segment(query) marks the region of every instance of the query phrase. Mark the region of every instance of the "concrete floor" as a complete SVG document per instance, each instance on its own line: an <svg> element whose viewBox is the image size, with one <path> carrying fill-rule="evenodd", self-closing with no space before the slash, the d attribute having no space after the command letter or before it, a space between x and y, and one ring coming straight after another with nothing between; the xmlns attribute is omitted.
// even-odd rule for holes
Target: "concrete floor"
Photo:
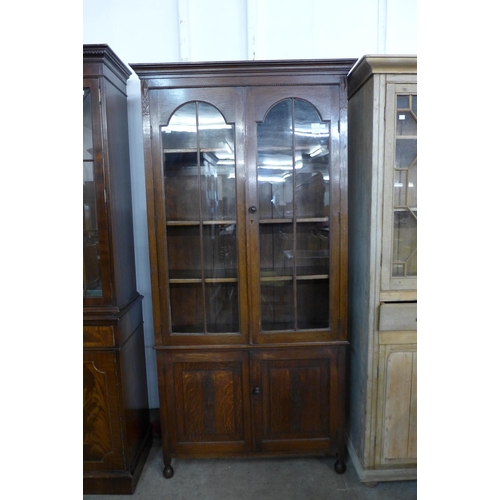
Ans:
<svg viewBox="0 0 500 500"><path fill-rule="evenodd" d="M84 495L83 500L116 500L120 499L141 500L331 500L415 500L417 496L417 481L382 482L372 489L361 484L351 462L347 460L347 471L342 475L336 474L333 469L335 458L308 458L241 459L173 459L174 476L170 479L164 479L162 454L160 441L155 439L134 495Z"/></svg>

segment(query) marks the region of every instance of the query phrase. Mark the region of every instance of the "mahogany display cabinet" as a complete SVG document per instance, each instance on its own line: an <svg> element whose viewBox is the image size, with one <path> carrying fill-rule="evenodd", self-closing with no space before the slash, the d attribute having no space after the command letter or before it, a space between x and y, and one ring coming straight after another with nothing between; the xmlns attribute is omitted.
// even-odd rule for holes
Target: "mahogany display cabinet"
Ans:
<svg viewBox="0 0 500 500"><path fill-rule="evenodd" d="M347 75L356 60L332 60L149 64L130 64L141 80L150 259L165 477L173 477L172 458L257 456L336 455L335 471L345 472L345 418L347 321Z"/></svg>
<svg viewBox="0 0 500 500"><path fill-rule="evenodd" d="M133 493L152 443L152 435L149 415L144 348L142 296L136 291L128 137L126 82L131 72L107 45L83 45L83 490L85 494L129 494Z"/></svg>

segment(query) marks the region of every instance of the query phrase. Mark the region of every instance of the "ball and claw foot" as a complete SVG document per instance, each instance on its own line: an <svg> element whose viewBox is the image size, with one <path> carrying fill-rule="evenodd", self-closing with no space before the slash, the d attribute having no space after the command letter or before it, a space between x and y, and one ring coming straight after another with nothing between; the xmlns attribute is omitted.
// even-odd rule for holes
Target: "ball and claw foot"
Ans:
<svg viewBox="0 0 500 500"><path fill-rule="evenodd" d="M335 463L334 465L334 469L337 474L341 474L345 473L346 469L346 465L344 461L340 459L338 459Z"/></svg>
<svg viewBox="0 0 500 500"><path fill-rule="evenodd" d="M165 467L163 471L163 476L167 479L169 479L173 477L174 473L174 471L172 467L169 462L169 464L165 465Z"/></svg>

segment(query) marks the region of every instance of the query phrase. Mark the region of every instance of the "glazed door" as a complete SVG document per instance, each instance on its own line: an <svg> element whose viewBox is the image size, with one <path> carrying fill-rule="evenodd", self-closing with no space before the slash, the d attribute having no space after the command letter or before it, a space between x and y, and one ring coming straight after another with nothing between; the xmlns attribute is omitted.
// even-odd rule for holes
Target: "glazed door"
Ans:
<svg viewBox="0 0 500 500"><path fill-rule="evenodd" d="M340 294L343 267L341 218L345 212L342 188L345 182L345 166L340 161L340 149L343 145L345 118L339 114L339 86L295 87L253 87L248 92L248 136L247 159L248 172L247 231L249 239L249 255L252 338L257 343L300 341L323 341L340 339L343 299Z"/></svg>
<svg viewBox="0 0 500 500"><path fill-rule="evenodd" d="M252 353L252 398L254 425L254 446L257 451L315 451L336 449L340 444L342 438L339 434L343 419L342 413L343 401L342 383L339 379L340 365L343 361L338 348L310 348L308 349L270 350L256 351Z"/></svg>
<svg viewBox="0 0 500 500"><path fill-rule="evenodd" d="M417 290L417 84L388 84L386 99L386 141L384 183L384 205L382 271L382 290Z"/></svg>
<svg viewBox="0 0 500 500"><path fill-rule="evenodd" d="M83 297L85 306L100 305L110 302L111 298L109 259L109 247L106 212L106 203L102 138L101 110L99 84L98 79L84 79L83 84Z"/></svg>
<svg viewBox="0 0 500 500"><path fill-rule="evenodd" d="M244 218L244 131L241 120L242 112L241 90L235 89L206 89L150 91L151 104L157 111L151 114L155 196L156 212L157 256L162 261L157 268L167 270L158 274L157 288L153 285L153 291L160 304L161 316L156 318L157 331L161 330L160 344L212 344L245 343L248 336L246 266Z"/></svg>

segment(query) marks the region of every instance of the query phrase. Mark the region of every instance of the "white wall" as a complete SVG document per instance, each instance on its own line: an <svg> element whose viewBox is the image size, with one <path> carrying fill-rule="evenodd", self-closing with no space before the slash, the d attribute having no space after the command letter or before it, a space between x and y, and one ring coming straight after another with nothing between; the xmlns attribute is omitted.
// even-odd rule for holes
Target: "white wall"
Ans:
<svg viewBox="0 0 500 500"><path fill-rule="evenodd" d="M125 63L271 59L358 58L365 54L386 53L417 54L417 31L416 0L242 0L121 0L83 0L83 43L107 43ZM143 304L150 408L159 407L153 334L147 232L144 167L142 145L142 129L139 81L135 74L128 81L129 125L133 206L138 290L145 297Z"/></svg>

